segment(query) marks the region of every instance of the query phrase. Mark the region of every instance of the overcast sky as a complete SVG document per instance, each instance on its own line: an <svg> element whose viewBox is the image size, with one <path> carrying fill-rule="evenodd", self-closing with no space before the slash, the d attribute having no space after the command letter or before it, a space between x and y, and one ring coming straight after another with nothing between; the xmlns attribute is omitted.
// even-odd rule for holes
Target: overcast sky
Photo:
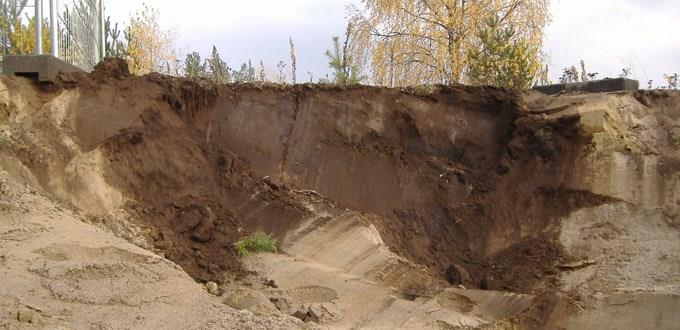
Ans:
<svg viewBox="0 0 680 330"><path fill-rule="evenodd" d="M231 68L251 58L255 63L261 59L273 69L279 60L289 61L288 37L292 36L296 46L298 81L308 80L307 71L313 71L315 80L328 72L324 51L331 47L331 36L344 34L346 6L351 2L359 4L359 0L209 0L177 1L147 0L148 4L160 10L162 26L175 32L177 46L183 53L197 49L205 58L214 43ZM561 68L577 64L582 58L590 72L598 72L600 77L616 77L624 67L630 67L643 87L650 78L660 85L663 73L680 72L680 0L553 0L551 5L552 23L547 27L544 48L550 55L550 76L554 81L561 73ZM132 11L140 7L140 2L131 0L108 0L107 13L114 21L125 22Z"/></svg>

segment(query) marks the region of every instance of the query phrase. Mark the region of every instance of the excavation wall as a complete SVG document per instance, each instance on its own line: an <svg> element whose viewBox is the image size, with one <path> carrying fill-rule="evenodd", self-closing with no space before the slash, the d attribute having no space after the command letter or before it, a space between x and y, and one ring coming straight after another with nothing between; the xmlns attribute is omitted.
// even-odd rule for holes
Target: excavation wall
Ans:
<svg viewBox="0 0 680 330"><path fill-rule="evenodd" d="M616 318L621 328L653 323L661 328L680 322L675 314L647 306L680 306L678 296L680 272L680 182L679 178L680 96L668 91L545 96L535 92L515 92L491 88L447 87L404 89L365 87L238 85L217 86L209 83L154 75L131 77L120 63L108 60L92 74L63 74L56 84L37 85L24 78L3 78L1 167L13 178L82 215L83 219L177 262L194 280L227 283L248 275L231 245L249 232L262 230L273 233L288 251L357 276L396 287L406 298L433 297L451 285L528 294L540 298L521 320L530 326L592 327L622 313L632 316ZM358 269L351 268L360 259L359 250L368 262ZM338 235L324 237L326 229L339 230ZM350 241L364 245L351 253ZM348 252L333 251L331 240ZM620 299L635 301L621 308ZM405 266L388 270L390 262ZM414 282L428 284L413 288Z"/></svg>

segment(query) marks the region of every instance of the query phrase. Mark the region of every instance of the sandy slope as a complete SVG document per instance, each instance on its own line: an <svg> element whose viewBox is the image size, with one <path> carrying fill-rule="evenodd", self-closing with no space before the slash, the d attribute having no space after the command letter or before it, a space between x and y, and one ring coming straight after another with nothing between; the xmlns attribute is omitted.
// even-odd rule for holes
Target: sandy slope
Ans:
<svg viewBox="0 0 680 330"><path fill-rule="evenodd" d="M301 327L301 321L272 314L265 318L255 316L247 311L237 311L223 304L219 297L210 294L177 266L168 260L115 237L110 233L83 222L76 213L60 206L36 191L16 182L4 171L0 171L0 317L0 327L14 329L43 327L48 328L87 328L110 329L134 328L179 329L250 328L261 329Z"/></svg>
<svg viewBox="0 0 680 330"><path fill-rule="evenodd" d="M318 200L311 203L306 203L313 215L297 229L290 232L282 249L283 254L265 254L250 256L245 261L247 265L277 283L277 290L263 288L262 292L273 298L293 300L296 304L318 305L331 304L330 308L333 312L323 323L330 328L409 329L438 329L457 326L474 328L484 326L493 327L495 322L524 311L532 304L533 296L504 292L451 288L445 283L438 281L422 267L417 266L389 251L376 229L366 221L367 215L331 207ZM333 294L318 295L323 292L330 292Z"/></svg>

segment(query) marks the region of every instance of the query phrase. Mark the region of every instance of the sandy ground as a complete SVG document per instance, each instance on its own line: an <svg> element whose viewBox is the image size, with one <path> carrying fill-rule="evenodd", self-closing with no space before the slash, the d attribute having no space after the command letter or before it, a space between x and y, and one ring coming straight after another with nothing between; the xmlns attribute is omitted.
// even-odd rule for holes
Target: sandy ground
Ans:
<svg viewBox="0 0 680 330"><path fill-rule="evenodd" d="M469 290L462 288L447 288L448 284L433 282L433 277L426 269L417 266L391 252L382 241L376 228L363 219L364 215L355 212L338 210L320 203L307 205L314 216L290 234L280 254L261 254L245 258L246 265L273 280L279 287L275 290L264 288L263 292L271 297L292 300L296 304L331 304L331 311L324 321L324 325L332 328L435 329L450 327L469 327L492 326L497 321L522 312L529 308L533 300L532 296L495 291ZM303 297L296 297L296 292L304 291ZM324 295L318 295L322 292L331 292Z"/></svg>
<svg viewBox="0 0 680 330"><path fill-rule="evenodd" d="M237 311L223 304L220 298L207 292L203 285L196 283L177 265L168 260L115 237L110 233L83 222L76 213L60 206L38 192L16 182L4 171L0 171L0 275L0 327L12 329L46 328L51 329L83 329L88 328L107 329L140 328L152 329L211 329L222 328L245 329L286 329L304 326L300 320L271 314L266 317L258 317L247 311Z"/></svg>

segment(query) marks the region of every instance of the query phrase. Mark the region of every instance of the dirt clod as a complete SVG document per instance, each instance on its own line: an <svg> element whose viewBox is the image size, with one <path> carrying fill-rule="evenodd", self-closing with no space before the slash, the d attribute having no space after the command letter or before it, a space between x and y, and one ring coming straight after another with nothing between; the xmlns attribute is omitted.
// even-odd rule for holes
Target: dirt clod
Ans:
<svg viewBox="0 0 680 330"><path fill-rule="evenodd" d="M206 289L209 293L217 295L219 293L219 289L217 283L210 281L206 283Z"/></svg>
<svg viewBox="0 0 680 330"><path fill-rule="evenodd" d="M17 319L19 322L26 323L34 324L35 325L40 324L40 316L36 311L26 308L17 312Z"/></svg>
<svg viewBox="0 0 680 330"><path fill-rule="evenodd" d="M123 79L129 77L130 73L128 64L125 60L118 58L105 58L95 66L92 75L95 79L99 80L108 79L106 78Z"/></svg>

